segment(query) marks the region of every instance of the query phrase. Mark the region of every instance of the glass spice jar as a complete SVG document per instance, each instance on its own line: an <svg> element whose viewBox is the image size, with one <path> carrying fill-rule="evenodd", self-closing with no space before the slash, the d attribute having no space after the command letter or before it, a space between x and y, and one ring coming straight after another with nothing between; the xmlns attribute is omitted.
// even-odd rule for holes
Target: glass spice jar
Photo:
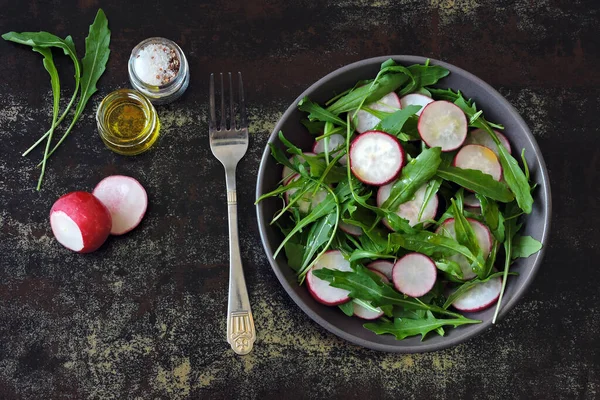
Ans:
<svg viewBox="0 0 600 400"><path fill-rule="evenodd" d="M101 102L96 113L96 119L100 137L107 147L117 153L125 155L136 155L144 152L151 148L158 138L160 129L160 123L155 109L151 102L143 95L135 90L127 89L121 89L108 94Z"/></svg>
<svg viewBox="0 0 600 400"><path fill-rule="evenodd" d="M167 104L179 98L187 88L189 84L189 68L187 60L181 48L173 41L159 37L153 37L140 42L132 51L128 65L129 77L132 87L145 95L153 104Z"/></svg>

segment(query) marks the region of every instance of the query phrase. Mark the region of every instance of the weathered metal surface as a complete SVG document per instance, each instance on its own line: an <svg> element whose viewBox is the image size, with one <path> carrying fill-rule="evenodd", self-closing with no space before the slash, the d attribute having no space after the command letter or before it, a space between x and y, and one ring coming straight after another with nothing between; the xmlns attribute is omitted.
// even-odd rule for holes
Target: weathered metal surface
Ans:
<svg viewBox="0 0 600 400"><path fill-rule="evenodd" d="M61 36L73 35L81 57L84 37L99 5L106 11L112 32L111 57L100 87L71 136L51 160L42 192L35 192L38 151L30 159L19 156L48 126L51 114L49 80L38 55L21 46L0 42L0 334L0 399L81 398L147 399L316 398L451 398L592 399L600 397L600 329L598 279L600 207L598 190L600 103L599 3L591 1L477 1L473 0L292 2L282 0L235 2L124 2L120 1L12 2L1 0L0 31L48 30ZM253 202L258 161L268 134L285 108L305 87L335 68L360 59L383 54L417 54L441 59L469 70L497 88L522 114L535 134L547 161L554 195L553 235L542 269L524 300L501 323L481 336L455 348L431 354L403 355L378 353L350 345L318 327L292 303L271 272L258 237ZM252 120L250 149L237 170L241 245L258 337L251 355L236 357L225 340L227 273L227 230L223 171L208 147L206 116L209 72L242 70ZM102 95L128 85L126 64L131 48L148 36L165 36L179 43L190 61L191 84L183 98L171 105L158 107L164 133L155 151L131 158L121 157L104 148L96 132L93 115ZM52 238L47 212L57 197L72 190L91 190L104 176L117 173L135 176L146 186L151 204L141 226L125 236L112 238L96 253L81 256L65 250ZM65 99L73 85L69 61L57 55Z"/></svg>

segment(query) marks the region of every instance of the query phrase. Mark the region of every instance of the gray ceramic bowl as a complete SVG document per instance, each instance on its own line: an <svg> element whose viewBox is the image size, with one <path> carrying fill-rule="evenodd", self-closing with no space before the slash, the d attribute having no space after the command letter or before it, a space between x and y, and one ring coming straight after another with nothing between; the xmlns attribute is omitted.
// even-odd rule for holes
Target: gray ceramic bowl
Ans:
<svg viewBox="0 0 600 400"><path fill-rule="evenodd" d="M475 100L479 108L483 110L487 119L504 125L506 134L515 153L525 148L532 179L540 185L535 192L533 213L526 217L522 234L534 236L544 244L542 251L526 259L519 259L511 268L520 274L510 278L506 290L500 315L504 316L524 294L541 264L549 233L551 209L551 202L549 182L544 161L535 139L523 120L512 106L493 88L477 77L455 66L432 59L431 64L442 66L450 70L450 75L439 83L438 87L458 89ZM484 320L481 324L463 326L456 328L448 328L444 337L431 334L422 342L418 336L399 341L390 335L377 335L363 328L364 321L346 316L336 307L328 307L315 301L304 286L299 286L293 271L287 264L286 257L282 253L274 260L273 253L283 238L277 228L269 225L271 218L282 205L277 199L268 199L257 204L257 215L261 239L274 272L284 288L299 307L318 324L338 336L358 345L381 351L409 353L433 351L453 346L477 335L490 327L494 307L469 315L474 318ZM291 104L277 124L269 139L273 143L283 148L276 135L280 130L294 143L305 150L310 149L313 139L299 122L304 114L298 111L296 105L305 95L322 104L334 95L351 87L359 80L373 78L379 70L381 63L390 58L404 65L424 63L426 58L414 56L387 56L363 60L343 67L327 75L312 85ZM257 197L276 188L281 177L282 167L276 164L266 146L260 165L257 184Z"/></svg>

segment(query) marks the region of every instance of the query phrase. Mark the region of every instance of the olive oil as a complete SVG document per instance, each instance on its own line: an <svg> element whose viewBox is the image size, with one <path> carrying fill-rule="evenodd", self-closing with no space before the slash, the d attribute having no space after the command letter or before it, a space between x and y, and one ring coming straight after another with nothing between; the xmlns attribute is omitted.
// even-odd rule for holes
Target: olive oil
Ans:
<svg viewBox="0 0 600 400"><path fill-rule="evenodd" d="M107 147L113 151L125 155L137 155L151 148L158 138L160 129L160 123L156 111L150 101L140 93L130 89L122 89L111 93L104 98L98 109L96 117L100 136Z"/></svg>

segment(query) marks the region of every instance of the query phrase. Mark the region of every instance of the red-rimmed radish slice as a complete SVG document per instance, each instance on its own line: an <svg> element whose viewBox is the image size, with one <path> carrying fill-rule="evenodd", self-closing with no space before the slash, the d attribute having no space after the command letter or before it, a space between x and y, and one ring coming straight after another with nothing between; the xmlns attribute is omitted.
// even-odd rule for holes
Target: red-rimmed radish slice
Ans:
<svg viewBox="0 0 600 400"><path fill-rule="evenodd" d="M388 284L390 283L390 279L388 279L386 275L385 275L381 272L377 270L371 269L369 269L370 271L379 277L382 283ZM392 267L393 269L393 265L392 263ZM391 276L391 271L390 274Z"/></svg>
<svg viewBox="0 0 600 400"><path fill-rule="evenodd" d="M469 169L478 170L484 173L492 176L495 181L500 181L502 177L502 167L497 157L491 149L480 145L464 145L456 155L453 162L454 166L463 169Z"/></svg>
<svg viewBox="0 0 600 400"><path fill-rule="evenodd" d="M113 235L121 235L126 233L137 227L145 214L148 203L147 193L141 184L136 179L126 176L118 175L114 175L106 178L99 182L92 193L107 207L111 214L112 218L112 227L110 233Z"/></svg>
<svg viewBox="0 0 600 400"><path fill-rule="evenodd" d="M501 291L502 281L501 277L495 277L486 282L477 284L468 291L462 295L453 302L453 307L460 311L467 312L473 312L480 311L487 308L497 302Z"/></svg>
<svg viewBox="0 0 600 400"><path fill-rule="evenodd" d="M341 230L349 234L349 235L358 236L362 235L363 232L361 228L355 225L349 224L342 221L339 221L339 225L338 225Z"/></svg>
<svg viewBox="0 0 600 400"><path fill-rule="evenodd" d="M342 147L345 147L346 139L343 135L339 134L333 134L328 137L329 142L327 147L331 158L336 157ZM317 141L316 140L313 146L313 152L317 154L324 153L325 151L325 138L322 139ZM347 155L344 155L339 161L341 165L346 165L347 161Z"/></svg>
<svg viewBox="0 0 600 400"><path fill-rule="evenodd" d="M50 213L50 224L54 235L58 242L67 248L73 251L83 253L88 253L97 250L106 240L110 233L112 225L112 219L110 211L107 208L97 197L88 192L76 191L67 194L59 198L52 207Z"/></svg>
<svg viewBox="0 0 600 400"><path fill-rule="evenodd" d="M283 167L282 175L282 179L284 184L285 184L289 183L290 179L297 173L295 171L286 166ZM295 159L300 160L298 161L303 162L305 161L303 157L298 155L289 158L289 162L293 165ZM315 155L317 154L308 152L303 154L311 156L317 156Z"/></svg>
<svg viewBox="0 0 600 400"><path fill-rule="evenodd" d="M298 199L296 203L300 212L304 214L307 214L315 207L327 197L328 191L322 188L320 188L314 196L311 190L304 194L302 198ZM289 203L293 195L297 192L298 188L291 188L285 192L286 203ZM300 178L300 174L296 174L290 178L286 184L290 184Z"/></svg>
<svg viewBox="0 0 600 400"><path fill-rule="evenodd" d="M375 185L383 185L395 179L400 172L404 164L405 155L404 151L399 142L396 138L384 132L378 131L368 131L357 137L352 141L350 149L350 164L352 171L357 178L366 184Z"/></svg>
<svg viewBox="0 0 600 400"><path fill-rule="evenodd" d="M392 274L394 285L398 291L412 297L419 297L424 295L430 291L435 284L437 277L437 270L434 262L428 257L420 253L409 253L397 261L394 266Z"/></svg>
<svg viewBox="0 0 600 400"><path fill-rule="evenodd" d="M427 184L423 184L415 193L412 199L400 205L397 211L397 215L407 220L411 226L414 226L421 222L434 219L437 212L438 204L438 198L437 194L430 198L422 214L420 219L418 218L420 209L424 202L427 189ZM381 207L382 205L389 197L394 183L390 183L379 188L376 199L378 207ZM388 222L384 218L383 222L390 230L391 228Z"/></svg>
<svg viewBox="0 0 600 400"><path fill-rule="evenodd" d="M497 145L486 131L482 129L475 129L468 134L464 144L475 144L484 146L490 149L498 156L499 154ZM511 153L510 143L504 134L495 130L494 131L499 139L503 146L507 149L509 154Z"/></svg>
<svg viewBox="0 0 600 400"><path fill-rule="evenodd" d="M491 250L493 244L491 232L485 225L478 221L468 217L467 220L472 227L479 246L481 248L484 259L487 258ZM457 262L461 268L463 275L463 279L468 280L473 278L477 275L472 271L469 260L462 255L457 254L452 256L448 257L449 260ZM455 224L454 218L449 218L439 226L435 233L456 239Z"/></svg>
<svg viewBox="0 0 600 400"><path fill-rule="evenodd" d="M403 96L400 100L401 108L406 108L407 106L414 105L421 106L420 110L416 112L416 116L420 116L423 111L424 107L433 102L434 100L431 98L422 94L417 93L414 93Z"/></svg>
<svg viewBox="0 0 600 400"><path fill-rule="evenodd" d="M398 111L401 107L400 100L396 93L390 92L377 101L363 106L364 107L383 112L392 112ZM356 115L356 129L359 133L363 133L372 129L382 120L367 111L360 109ZM354 115L354 111L350 111L352 117Z"/></svg>
<svg viewBox="0 0 600 400"><path fill-rule="evenodd" d="M332 270L347 271L352 272L349 261L345 259L342 253L338 250L330 250L321 255L314 265L309 271L306 276L307 287L311 295L319 302L326 305L337 305L349 301L349 291L343 289L332 287L327 281L317 278L313 273L314 270L325 268Z"/></svg>
<svg viewBox="0 0 600 400"><path fill-rule="evenodd" d="M463 202L465 206L474 208L478 208L481 206L480 202L475 195L471 193L464 196Z"/></svg>
<svg viewBox="0 0 600 400"><path fill-rule="evenodd" d="M466 116L460 108L454 104L447 101L434 101L427 105L423 110L420 116L418 124L418 131L423 141L430 147L440 147L443 152L451 151L460 147L463 143L467 135L467 129L468 125Z"/></svg>
<svg viewBox="0 0 600 400"><path fill-rule="evenodd" d="M382 273L386 278L391 281L392 279L392 272L394 264L393 262L382 260L378 260L370 263L366 266L370 270Z"/></svg>
<svg viewBox="0 0 600 400"><path fill-rule="evenodd" d="M362 319L369 320L373 320L378 318L384 315L384 313L379 307L375 308L379 311L375 312L372 310L366 308L361 305L356 303L357 302L353 302L353 311L354 315Z"/></svg>

